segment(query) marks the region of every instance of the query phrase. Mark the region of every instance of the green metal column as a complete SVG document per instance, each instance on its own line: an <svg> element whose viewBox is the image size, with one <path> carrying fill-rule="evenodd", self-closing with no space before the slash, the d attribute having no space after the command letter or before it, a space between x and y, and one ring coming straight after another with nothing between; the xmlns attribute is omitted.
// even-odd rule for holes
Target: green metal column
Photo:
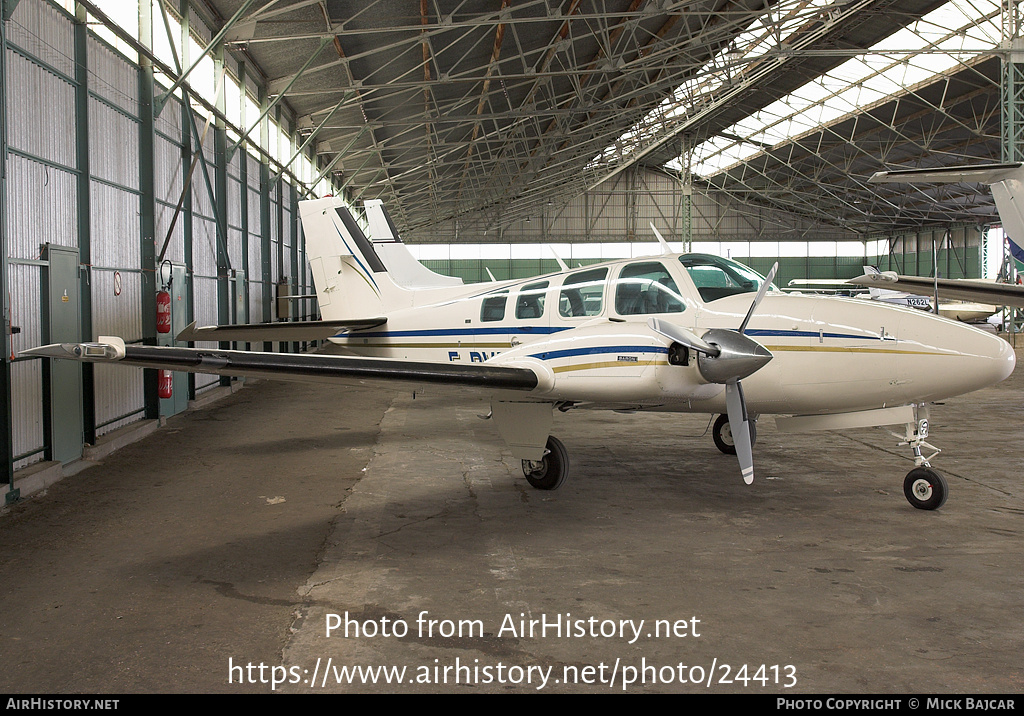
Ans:
<svg viewBox="0 0 1024 716"><path fill-rule="evenodd" d="M87 11L79 4L76 9L75 36L75 58L76 146L77 162L79 259L86 271L91 271L91 171L89 159L89 78L87 53L88 41ZM96 419L94 365L86 362L82 367L82 386L84 442L93 446L96 442ZM81 336L83 340L94 340L91 316L91 281L81 281Z"/></svg>
<svg viewBox="0 0 1024 716"><path fill-rule="evenodd" d="M215 198L213 203L215 219L221 239L217 244L217 274L218 324L223 325L233 322L231 307L232 302L230 272L230 260L228 252L227 167L227 129L222 117L225 109L225 92L221 91L217 97L217 108L221 116L217 117L214 129L215 150L214 169ZM214 51L214 64L215 82L222 84L225 80L224 73L224 49L222 43ZM223 386L230 386L232 379L228 376L222 376L219 384ZM221 348L229 348L231 344L221 341Z"/></svg>
<svg viewBox="0 0 1024 716"><path fill-rule="evenodd" d="M293 295L303 295L300 285L299 240L297 227L298 217L298 198L297 189L293 183L286 183L286 197L288 202L290 219L289 224L285 229L291 238L291 286ZM294 320L301 320L297 318L301 305L297 300L292 300L290 314ZM300 343L294 342L291 346L292 351L298 353L301 349Z"/></svg>
<svg viewBox="0 0 1024 716"><path fill-rule="evenodd" d="M241 244L241 267L235 267L241 269L243 278L240 286L236 286L236 293L240 302L244 303L245 323L249 321L249 286L250 282L249 259L249 187L248 180L250 172L255 172L256 167L252 165L250 156L245 148L247 144L243 143L234 150L239 153L239 165ZM241 124L245 127L245 99L246 67L244 62L239 64L239 76L238 80L240 89L239 97ZM239 344L240 348L249 349L251 344Z"/></svg>
<svg viewBox="0 0 1024 716"><path fill-rule="evenodd" d="M195 319L195 297L193 276L194 272L193 245L193 195L190 187L182 187L185 194L181 219L183 232L186 285L185 293L187 306L187 322L189 323ZM181 102L180 108L181 120L182 168L189 166L192 160L193 145L190 118L190 111L185 102ZM182 19L179 40L183 56L187 63L190 52L188 40L190 31L189 20L189 0L179 0L178 10ZM187 373L187 395L189 400L194 400L196 396L196 373ZM194 174L191 181L196 181Z"/></svg>
<svg viewBox="0 0 1024 716"><path fill-rule="evenodd" d="M1022 36L1022 16L1015 0L1003 0L1002 15L1003 48L1010 52L1002 58L1001 78L1002 162L1015 162L1024 160L1024 40ZM1004 328L1015 335L1024 328L1024 312L1020 309L1007 310L1004 319ZM1013 276L1013 260L1003 243L1003 271L1010 280ZM1020 242L1024 237L1009 237Z"/></svg>
<svg viewBox="0 0 1024 716"><path fill-rule="evenodd" d="M13 420L11 382L11 318L7 284L8 280L8 254L6 238L6 169L8 153L6 111L0 111L0 305L2 309L2 320L0 330L2 336L0 364L0 449L3 453L4 470L3 481L8 485L4 498L6 504L19 499L19 491L14 489L13 446ZM8 17L8 2L3 2L3 20L0 24L0 107L7 107L6 78L6 21Z"/></svg>
<svg viewBox="0 0 1024 716"><path fill-rule="evenodd" d="M142 340L145 345L155 346L157 342L156 315L156 258L155 235L156 231L155 148L155 81L152 63L143 56L139 57L140 133L139 154L140 184L140 230L141 252L141 312ZM144 373L144 397L145 415L148 420L159 418L158 375L156 370L146 369ZM140 41L147 47L153 47L152 3L142 2L140 6Z"/></svg>
<svg viewBox="0 0 1024 716"><path fill-rule="evenodd" d="M680 163L682 167L682 174L680 182L679 225L678 235L684 243L684 252L689 252L692 247L692 181L690 169L692 154L692 141L690 137L683 136L680 146Z"/></svg>
<svg viewBox="0 0 1024 716"><path fill-rule="evenodd" d="M266 155L261 155L260 178L261 246L261 278L263 285L263 322L269 322L273 320L273 307L274 303L271 255L270 210L270 193L272 189L272 183L269 164L269 160ZM260 131L261 135L261 146L269 146L269 121L265 117L261 123ZM261 112L265 109L267 102L266 89L261 87L259 91L259 101ZM268 351L272 350L272 344L264 341L263 350Z"/></svg>

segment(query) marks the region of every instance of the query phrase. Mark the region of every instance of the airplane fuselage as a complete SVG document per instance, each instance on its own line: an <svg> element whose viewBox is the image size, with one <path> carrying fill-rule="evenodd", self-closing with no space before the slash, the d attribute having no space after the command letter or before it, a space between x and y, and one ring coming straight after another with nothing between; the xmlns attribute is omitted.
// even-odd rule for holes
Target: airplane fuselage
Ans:
<svg viewBox="0 0 1024 716"><path fill-rule="evenodd" d="M670 341L647 327L652 316L701 334L710 329L736 329L750 306L757 285L738 282L724 271L750 271L728 260L700 255L667 255L609 262L566 272L513 281L406 292L406 305L388 313L386 326L342 334L330 339L341 351L367 356L439 362L481 362L532 367L541 377L537 398L577 403L581 407L721 413L725 408L724 385L703 379L695 352L670 361ZM1007 377L1014 367L1014 352L1005 340L981 330L913 309L839 298L803 296L769 292L751 320L746 334L772 352L773 360L743 381L749 411L756 414L811 414L847 412L934 401L975 390Z"/></svg>

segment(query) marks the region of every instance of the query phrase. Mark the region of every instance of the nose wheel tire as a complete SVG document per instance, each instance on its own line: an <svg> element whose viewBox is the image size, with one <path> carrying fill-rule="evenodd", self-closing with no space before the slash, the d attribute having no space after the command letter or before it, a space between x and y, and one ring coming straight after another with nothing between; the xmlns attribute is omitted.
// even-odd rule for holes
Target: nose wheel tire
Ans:
<svg viewBox="0 0 1024 716"><path fill-rule="evenodd" d="M713 439L716 446L723 454L736 455L736 449L727 414L722 414L716 420L713 427ZM756 442L756 424L752 419L750 422L750 428L751 446Z"/></svg>
<svg viewBox="0 0 1024 716"><path fill-rule="evenodd" d="M565 447L561 441L551 435L547 442L544 456L540 461L522 460L522 468L525 476L530 485L536 489L549 490L557 489L567 478L569 469L569 458Z"/></svg>
<svg viewBox="0 0 1024 716"><path fill-rule="evenodd" d="M937 471L929 467L917 467L909 472L904 481L904 494L911 505L916 508L924 510L934 510L940 508L945 502L948 496L948 486L944 477Z"/></svg>

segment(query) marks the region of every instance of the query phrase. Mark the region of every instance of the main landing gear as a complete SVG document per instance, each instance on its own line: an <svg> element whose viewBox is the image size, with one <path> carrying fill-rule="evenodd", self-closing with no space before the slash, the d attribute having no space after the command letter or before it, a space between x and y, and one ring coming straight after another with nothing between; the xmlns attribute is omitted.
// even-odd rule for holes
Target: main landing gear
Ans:
<svg viewBox="0 0 1024 716"><path fill-rule="evenodd" d="M712 435L715 445L723 454L736 455L736 449L727 414L722 414L716 420L712 429ZM756 420L750 419L750 429L751 445L755 444L756 440Z"/></svg>
<svg viewBox="0 0 1024 716"><path fill-rule="evenodd" d="M557 489L567 478L569 470L569 460L567 451L563 443L553 436L549 436L546 445L544 455L540 461L522 460L522 468L525 476L530 485L536 489L549 490Z"/></svg>

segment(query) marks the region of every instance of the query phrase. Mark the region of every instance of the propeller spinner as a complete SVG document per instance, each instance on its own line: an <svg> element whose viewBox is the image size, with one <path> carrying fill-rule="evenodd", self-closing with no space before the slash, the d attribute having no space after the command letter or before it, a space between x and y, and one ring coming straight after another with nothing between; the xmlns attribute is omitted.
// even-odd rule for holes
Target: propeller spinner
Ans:
<svg viewBox="0 0 1024 716"><path fill-rule="evenodd" d="M764 297L777 271L777 262L767 276L738 330L724 329L711 329L699 337L683 327L652 317L648 323L652 330L697 352L698 369L703 377L710 382L724 384L726 389L727 414L743 479L747 485L753 482L753 463L750 425L741 380L757 371L770 361L773 356L765 347L745 334L749 321Z"/></svg>

